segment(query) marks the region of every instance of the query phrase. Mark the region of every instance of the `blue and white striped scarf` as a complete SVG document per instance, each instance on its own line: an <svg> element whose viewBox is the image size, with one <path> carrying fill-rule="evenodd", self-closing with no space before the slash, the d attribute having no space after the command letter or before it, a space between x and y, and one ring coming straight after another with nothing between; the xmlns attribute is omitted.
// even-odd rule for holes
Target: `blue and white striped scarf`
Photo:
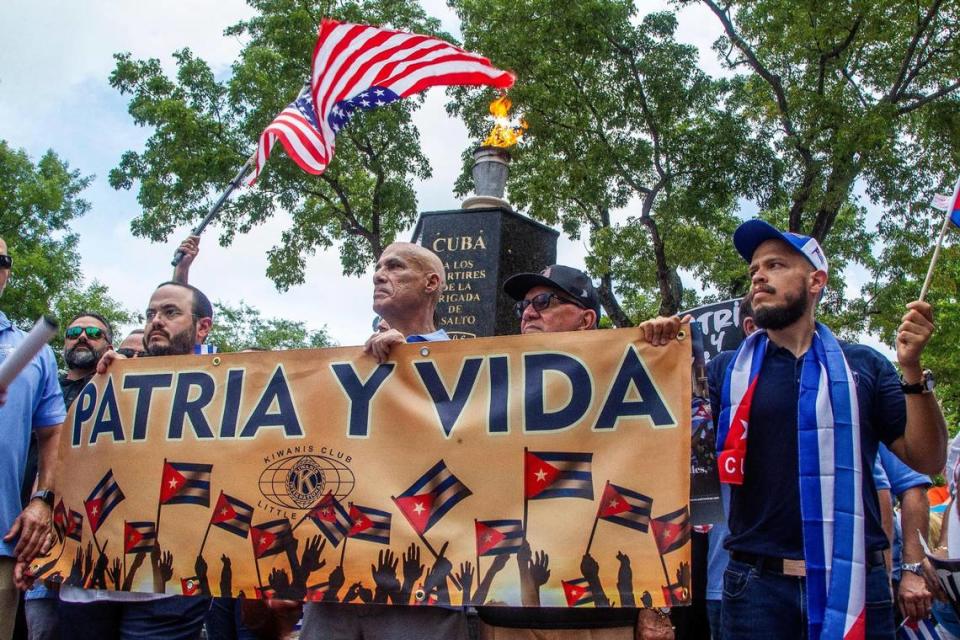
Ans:
<svg viewBox="0 0 960 640"><path fill-rule="evenodd" d="M798 405L799 483L806 569L808 627L810 640L857 640L865 637L865 609L866 569L860 426L856 384L838 342L827 327L817 322L811 345L803 359ZM718 453L722 483L742 484L749 424L749 409L769 339L765 331L757 331L743 342L729 365L724 377L718 426Z"/></svg>

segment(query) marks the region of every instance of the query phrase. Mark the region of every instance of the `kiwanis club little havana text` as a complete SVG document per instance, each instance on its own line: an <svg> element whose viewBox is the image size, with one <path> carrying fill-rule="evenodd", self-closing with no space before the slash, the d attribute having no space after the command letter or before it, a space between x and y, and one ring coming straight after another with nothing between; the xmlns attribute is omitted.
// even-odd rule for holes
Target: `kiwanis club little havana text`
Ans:
<svg viewBox="0 0 960 640"><path fill-rule="evenodd" d="M520 380L511 380L511 356L501 355L464 357L458 375L445 379L432 358L410 362L421 388L435 408L438 429L449 439L477 384L485 377L489 399L486 415L470 417L474 420L485 420L487 434L502 434L510 432L510 407L521 401L524 433L560 432L577 425L598 401L600 408L591 427L594 432L614 431L620 418L646 417L654 428L672 428L678 424L634 345L628 344L608 385L598 389L597 377L581 359L559 352L526 353L520 356ZM262 428L281 429L286 438L305 437L297 409L298 400L292 392L283 363L274 368L265 385L252 385L242 368L231 368L219 379L206 371L184 369L176 373L117 373L111 375L101 392L91 383L79 395L69 424L73 448L84 444L95 445L102 437L114 442L146 441L149 428L166 423L166 439L179 441L189 429L197 439L254 439ZM331 379L350 405L343 428L348 438L369 438L371 409L380 391L388 386L398 364L386 362L364 377L353 362L330 362ZM548 378L565 377L570 392L563 407L552 407L546 392ZM124 395L133 402L134 411L122 412L118 399ZM244 398L257 398L248 414L241 411ZM209 406L219 399L217 412Z"/></svg>

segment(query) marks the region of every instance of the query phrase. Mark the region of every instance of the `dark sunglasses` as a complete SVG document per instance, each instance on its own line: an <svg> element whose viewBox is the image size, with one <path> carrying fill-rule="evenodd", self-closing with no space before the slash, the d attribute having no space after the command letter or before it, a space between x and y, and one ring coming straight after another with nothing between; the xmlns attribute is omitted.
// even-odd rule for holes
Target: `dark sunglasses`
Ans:
<svg viewBox="0 0 960 640"><path fill-rule="evenodd" d="M133 358L141 356L145 353L144 351L131 348L120 348L115 350L118 354L122 355L127 358Z"/></svg>
<svg viewBox="0 0 960 640"><path fill-rule="evenodd" d="M84 327L77 326L66 329L64 336L68 339L77 339L84 333L86 333L87 338L93 340L97 340L105 338L105 331L99 327L91 326Z"/></svg>
<svg viewBox="0 0 960 640"><path fill-rule="evenodd" d="M536 312L541 312L546 309L554 298L563 304L572 304L581 308L587 308L578 302L564 297L556 293L542 293L537 295L530 299L527 299L516 302L515 307L516 314L518 318L522 318L524 312L527 307L532 305Z"/></svg>
<svg viewBox="0 0 960 640"><path fill-rule="evenodd" d="M12 267L13 261L12 257L4 254L0 254L0 269L7 269Z"/></svg>

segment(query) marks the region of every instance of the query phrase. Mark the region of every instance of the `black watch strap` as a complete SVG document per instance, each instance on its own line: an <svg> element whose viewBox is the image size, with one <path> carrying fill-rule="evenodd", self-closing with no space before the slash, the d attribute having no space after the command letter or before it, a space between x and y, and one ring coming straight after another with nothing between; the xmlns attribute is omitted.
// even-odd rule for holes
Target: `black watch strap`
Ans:
<svg viewBox="0 0 960 640"><path fill-rule="evenodd" d="M41 500L53 509L54 503L54 491L47 489L40 489L32 494L30 500L39 499Z"/></svg>

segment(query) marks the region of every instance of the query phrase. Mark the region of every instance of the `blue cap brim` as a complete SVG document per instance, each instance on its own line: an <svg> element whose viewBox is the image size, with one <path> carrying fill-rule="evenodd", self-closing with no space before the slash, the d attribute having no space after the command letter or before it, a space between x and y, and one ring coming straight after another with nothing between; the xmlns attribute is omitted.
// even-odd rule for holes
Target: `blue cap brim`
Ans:
<svg viewBox="0 0 960 640"><path fill-rule="evenodd" d="M753 255L759 245L768 240L774 239L782 241L795 248L794 242L777 229L765 221L758 219L751 219L741 224L733 234L733 241L736 249L746 262L750 264Z"/></svg>

